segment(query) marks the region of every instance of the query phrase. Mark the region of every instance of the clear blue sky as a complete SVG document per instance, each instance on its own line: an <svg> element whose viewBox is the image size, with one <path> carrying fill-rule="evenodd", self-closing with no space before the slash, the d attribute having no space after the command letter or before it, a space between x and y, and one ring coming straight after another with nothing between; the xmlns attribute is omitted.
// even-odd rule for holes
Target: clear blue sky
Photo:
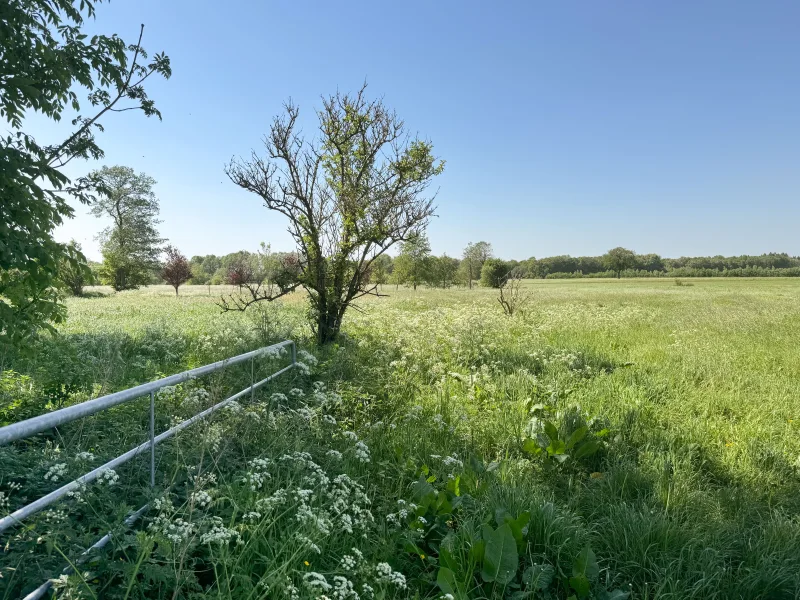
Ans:
<svg viewBox="0 0 800 600"><path fill-rule="evenodd" d="M258 198L235 187L222 173L225 162L256 147L285 98L299 103L309 134L315 130L314 111L322 94L356 89L366 78L371 95L384 97L414 131L431 140L448 167L438 181L438 216L428 229L434 252L458 255L467 241L491 241L497 255L510 259L559 254L596 255L617 244L666 256L776 252L800 253L800 2L719 1L715 2L326 2L119 0L99 7L96 28L134 41L140 23L146 23L144 46L151 52L163 50L171 57L174 74L169 81L156 81L147 89L163 113L163 123L132 112L111 116L101 140L108 164L125 164L155 177L162 210L162 233L188 255L255 249L262 239L277 249L292 248L283 219L262 207ZM104 224L79 207L79 216L58 234L79 239L92 259L99 256L93 237ZM31 118L30 128L44 139L55 134L53 127ZM73 176L98 165L70 165Z"/></svg>

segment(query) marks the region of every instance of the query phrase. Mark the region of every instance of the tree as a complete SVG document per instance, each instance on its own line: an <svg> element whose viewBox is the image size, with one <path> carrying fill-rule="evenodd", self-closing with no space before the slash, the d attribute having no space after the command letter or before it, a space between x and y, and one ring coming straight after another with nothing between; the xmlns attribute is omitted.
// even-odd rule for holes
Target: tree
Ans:
<svg viewBox="0 0 800 600"><path fill-rule="evenodd" d="M637 259L636 254L632 251L619 246L608 251L602 258L603 263L607 269L613 271L617 274L617 278L621 278L621 273L624 269L633 268L637 263Z"/></svg>
<svg viewBox="0 0 800 600"><path fill-rule="evenodd" d="M137 288L150 282L150 273L158 269L163 240L155 227L158 223L159 203L152 189L156 182L144 173L136 174L132 168L121 166L105 167L89 175L101 185L101 190L90 211L96 216L106 216L111 218L113 224L101 233L103 264L101 275L105 283L110 284L117 291Z"/></svg>
<svg viewBox="0 0 800 600"><path fill-rule="evenodd" d="M373 261L369 280L377 285L383 285L388 282L393 270L393 262L392 257L386 254L382 254Z"/></svg>
<svg viewBox="0 0 800 600"><path fill-rule="evenodd" d="M166 258L161 275L166 282L174 287L176 295L178 295L178 288L192 277L192 272L190 263L184 255L180 253L178 249L172 246L167 246L165 250Z"/></svg>
<svg viewBox="0 0 800 600"><path fill-rule="evenodd" d="M499 288L503 286L510 271L509 265L501 259L490 258L485 261L481 270L481 286L486 287Z"/></svg>
<svg viewBox="0 0 800 600"><path fill-rule="evenodd" d="M444 163L435 159L430 142L409 137L402 121L379 100L367 100L365 86L355 95L338 93L325 99L318 113L319 135L307 140L297 131L298 108L288 102L285 116L276 118L265 141L266 157L259 156L254 152L249 160L233 160L225 170L235 184L258 195L269 209L284 215L289 220L289 231L296 243L299 268L297 279L275 293L257 291L248 299L222 299L223 310L243 310L252 303L276 298L301 286L307 289L318 343L325 344L337 338L345 312L353 301L368 294L378 295L377 284L369 284L370 269L375 260L392 246L424 228L434 211L432 198L424 195L432 178L443 171Z"/></svg>
<svg viewBox="0 0 800 600"><path fill-rule="evenodd" d="M458 259L451 257L445 254L439 257L431 257L428 283L433 286L444 288L448 288L453 285L456 279L456 275L460 264Z"/></svg>
<svg viewBox="0 0 800 600"><path fill-rule="evenodd" d="M73 238L67 246L67 249L71 256L68 258L62 259L62 263L59 267L59 277L64 286L75 296L82 296L84 286L90 284L93 280L93 275L91 270L81 251L80 245Z"/></svg>
<svg viewBox="0 0 800 600"><path fill-rule="evenodd" d="M464 250L461 265L464 270L464 277L467 281L470 289L472 288L472 281L481 277L481 270L485 261L493 256L492 246L488 242L480 241L474 244L470 242Z"/></svg>
<svg viewBox="0 0 800 600"><path fill-rule="evenodd" d="M169 60L164 54L156 54L149 63L143 64L146 54L141 45L143 25L136 44L130 46L117 36L83 35L84 17L95 17L94 1L58 0L17 0L0 4L0 114L11 128L0 140L0 188L2 195L0 206L0 366L12 349L28 346L25 342L40 329L63 320L65 312L58 289L59 269L67 262L77 263L82 259L53 238L54 229L74 214L69 198L88 205L92 198L92 183L87 177L71 181L62 171L62 167L74 159L100 158L104 155L94 136L109 113L138 109L148 116L161 116L146 93L143 84L153 73L169 78L171 72ZM72 122L74 129L63 141L54 140L44 144L21 129L24 114L38 113L54 121L61 121L69 109L79 114ZM88 101L96 112L80 115L86 105L79 98L80 88L88 90Z"/></svg>
<svg viewBox="0 0 800 600"><path fill-rule="evenodd" d="M401 250L394 262L394 269L395 281L412 287L415 291L417 286L430 280L431 264L430 246L426 235L422 233L417 233L401 244Z"/></svg>
<svg viewBox="0 0 800 600"><path fill-rule="evenodd" d="M240 293L244 285L253 283L257 280L253 262L249 254L244 251L240 251L231 257L226 270L225 281L228 285L238 286Z"/></svg>
<svg viewBox="0 0 800 600"><path fill-rule="evenodd" d="M499 295L498 300L507 316L513 316L514 314L522 311L529 300L529 294L522 288L522 270L512 270L504 279L499 289Z"/></svg>

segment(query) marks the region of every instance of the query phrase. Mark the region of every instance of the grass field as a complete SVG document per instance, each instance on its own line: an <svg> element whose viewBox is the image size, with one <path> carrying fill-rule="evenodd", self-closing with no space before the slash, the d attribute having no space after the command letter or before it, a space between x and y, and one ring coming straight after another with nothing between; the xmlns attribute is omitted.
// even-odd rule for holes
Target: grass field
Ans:
<svg viewBox="0 0 800 600"><path fill-rule="evenodd" d="M366 300L348 315L340 344L320 351L310 346L302 294L247 313L221 313L214 303L228 288L184 287L178 299L168 287L69 300L69 318L59 337L39 343L33 359L18 362L0 381L0 419L6 423L291 337L314 355L302 358L310 373L294 372L239 406L159 447L158 485L153 493L146 484L147 462L135 462L2 538L0 598L15 598L56 574L110 527L117 531L110 546L55 583L62 598L569 598L800 598L800 281L793 279L694 279L679 287L673 280L532 280L525 284L531 299L524 314L505 317L492 290L384 290L391 297ZM11 510L145 438L147 416L145 400L0 451L0 508ZM165 391L158 399L159 430L249 384L249 369L232 371ZM129 533L117 526L126 514L151 499L155 508ZM259 367L264 374L283 362L280 358Z"/></svg>

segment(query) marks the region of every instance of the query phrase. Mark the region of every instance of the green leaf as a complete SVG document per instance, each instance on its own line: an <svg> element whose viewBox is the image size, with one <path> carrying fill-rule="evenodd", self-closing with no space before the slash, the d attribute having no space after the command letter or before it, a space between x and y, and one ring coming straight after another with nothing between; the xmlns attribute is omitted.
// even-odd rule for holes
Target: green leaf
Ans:
<svg viewBox="0 0 800 600"><path fill-rule="evenodd" d="M527 526L530 521L530 511L523 511L516 519L512 519L508 514L505 519L511 530L519 551L524 550L524 537L527 532Z"/></svg>
<svg viewBox="0 0 800 600"><path fill-rule="evenodd" d="M545 590L552 582L555 572L554 568L548 564L539 564L528 567L523 574L522 579L526 586L536 589Z"/></svg>
<svg viewBox="0 0 800 600"><path fill-rule="evenodd" d="M593 455L601 448L601 444L594 440L589 440L584 443L580 445L574 453L574 457L576 460Z"/></svg>
<svg viewBox="0 0 800 600"><path fill-rule="evenodd" d="M571 449L579 442L583 439L588 431L588 426L582 426L575 430L572 434L568 440L566 445L567 449Z"/></svg>
<svg viewBox="0 0 800 600"><path fill-rule="evenodd" d="M600 591L597 595L598 600L625 600L629 597L629 593L617 589L612 591Z"/></svg>
<svg viewBox="0 0 800 600"><path fill-rule="evenodd" d="M455 573L449 568L443 567L439 569L437 576L437 584L442 592L445 594L450 594L458 600L466 599L467 596L463 586L457 579Z"/></svg>
<svg viewBox="0 0 800 600"><path fill-rule="evenodd" d="M576 558L573 563L573 575L577 577L583 575L589 580L595 580L599 574L599 567L595 555L589 546L586 546Z"/></svg>
<svg viewBox="0 0 800 600"><path fill-rule="evenodd" d="M590 583L588 579L585 575L578 575L570 578L569 581L570 586L577 594L578 598L583 599L589 597L590 587Z"/></svg>
<svg viewBox="0 0 800 600"><path fill-rule="evenodd" d="M558 440L558 433L557 429L553 423L549 421L545 421L544 429L546 434L550 439L552 441Z"/></svg>
<svg viewBox="0 0 800 600"><path fill-rule="evenodd" d="M477 563L483 560L485 549L485 541L481 539L474 542L471 547L469 553L471 559Z"/></svg>
<svg viewBox="0 0 800 600"><path fill-rule="evenodd" d="M534 439L528 438L524 443L522 449L526 453L535 456L541 452L541 448Z"/></svg>
<svg viewBox="0 0 800 600"><path fill-rule="evenodd" d="M509 525L505 524L492 532L490 526L484 524L484 533L485 547L482 574L484 581L506 584L513 580L517 570L519 560L516 543Z"/></svg>
<svg viewBox="0 0 800 600"><path fill-rule="evenodd" d="M552 457L559 455L564 455L566 452L566 448L565 443L561 440L556 439L552 441L550 445L547 448L548 455Z"/></svg>

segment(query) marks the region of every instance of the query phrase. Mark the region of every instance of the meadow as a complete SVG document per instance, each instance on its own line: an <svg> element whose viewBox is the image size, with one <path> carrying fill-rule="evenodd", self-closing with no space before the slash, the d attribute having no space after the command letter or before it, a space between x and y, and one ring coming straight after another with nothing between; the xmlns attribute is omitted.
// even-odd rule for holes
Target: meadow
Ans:
<svg viewBox="0 0 800 600"><path fill-rule="evenodd" d="M0 598L17 598L52 577L58 598L358 598L660 599L799 598L800 588L800 280L766 279L618 280L538 280L524 282L530 300L522 314L504 315L494 290L385 288L386 298L367 298L347 314L341 341L322 350L313 347L302 294L240 313L221 313L215 302L231 287L184 286L179 297L166 285L115 294L97 287L89 297L68 299L69 318L56 337L38 341L31 358L18 360L0 378L0 422L4 424L289 338L299 341L303 366L159 447L156 487L148 487L148 461L137 459L1 537ZM0 510L9 512L146 438L148 400L143 399L0 450ZM250 384L249 366L166 389L157 396L158 431ZM107 549L78 562L79 554L107 531L115 532ZM120 526L124 517L147 501L153 508L130 529ZM267 374L286 363L286 356L260 362L258 374ZM58 577L69 563L76 569Z"/></svg>

